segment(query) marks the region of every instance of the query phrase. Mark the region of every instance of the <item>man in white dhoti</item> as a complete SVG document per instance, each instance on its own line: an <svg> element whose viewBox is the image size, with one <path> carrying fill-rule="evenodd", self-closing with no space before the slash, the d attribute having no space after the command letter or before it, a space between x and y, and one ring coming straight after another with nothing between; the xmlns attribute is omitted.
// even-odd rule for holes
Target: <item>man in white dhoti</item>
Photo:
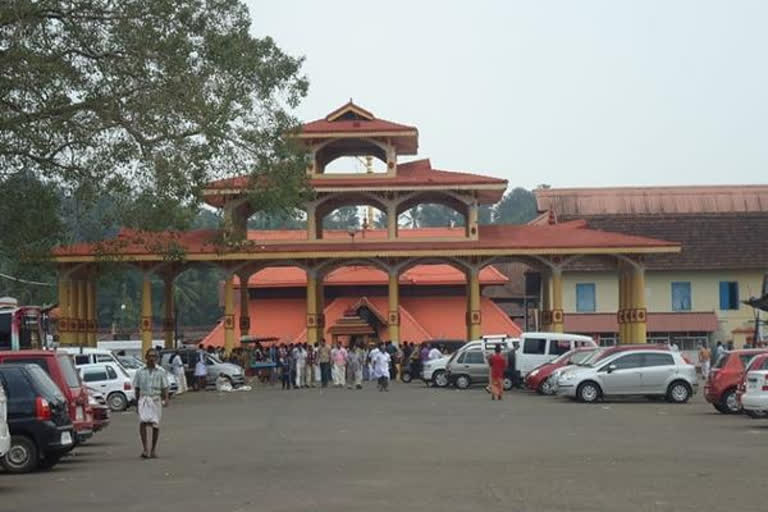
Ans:
<svg viewBox="0 0 768 512"><path fill-rule="evenodd" d="M370 355L373 366L373 375L378 381L378 391L389 391L388 387L390 375L389 367L391 360L391 356L384 348L384 344L380 343L378 348L373 350Z"/></svg>
<svg viewBox="0 0 768 512"><path fill-rule="evenodd" d="M297 344L292 353L296 366L296 373L294 386L297 390L303 387L307 387L307 383L305 379L305 368L307 356L307 352L301 344Z"/></svg>
<svg viewBox="0 0 768 512"><path fill-rule="evenodd" d="M159 354L153 349L149 349L145 356L146 367L139 370L134 377L134 385L137 404L137 410L139 417L139 431L143 449L141 458L157 458L156 448L159 438L159 427L162 415L162 408L168 404L168 379L165 371L155 365ZM152 442L150 451L146 430L148 426L152 426Z"/></svg>
<svg viewBox="0 0 768 512"><path fill-rule="evenodd" d="M179 353L175 353L171 360L171 366L173 373L177 380L178 387L177 396L187 391L187 383L185 371L185 366L183 361Z"/></svg>
<svg viewBox="0 0 768 512"><path fill-rule="evenodd" d="M333 379L335 387L343 387L346 379L346 372L347 350L339 343L337 343L335 348L331 352L331 359L333 363Z"/></svg>

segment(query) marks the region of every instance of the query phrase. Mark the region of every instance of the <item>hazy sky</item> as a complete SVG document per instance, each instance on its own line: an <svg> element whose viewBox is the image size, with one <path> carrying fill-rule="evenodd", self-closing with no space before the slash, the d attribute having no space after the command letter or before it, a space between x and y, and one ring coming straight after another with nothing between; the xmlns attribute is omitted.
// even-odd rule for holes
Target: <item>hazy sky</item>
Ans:
<svg viewBox="0 0 768 512"><path fill-rule="evenodd" d="M556 187L577 186L752 183L768 183L768 1L719 0L487 1L339 1L245 0L251 10L255 35L271 35L287 53L307 56L304 70L311 82L309 94L296 114L306 120L322 117L350 98L382 118L419 127L421 156L431 158L434 168L484 173L509 179L511 184L530 188L544 182Z"/></svg>

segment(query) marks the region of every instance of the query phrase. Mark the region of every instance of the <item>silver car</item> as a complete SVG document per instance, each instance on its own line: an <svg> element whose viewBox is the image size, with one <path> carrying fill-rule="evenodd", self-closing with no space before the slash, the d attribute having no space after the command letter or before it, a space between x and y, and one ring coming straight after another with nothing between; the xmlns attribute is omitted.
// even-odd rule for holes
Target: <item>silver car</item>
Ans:
<svg viewBox="0 0 768 512"><path fill-rule="evenodd" d="M698 383L695 367L686 361L679 352L659 350L631 350L617 353L586 366L576 366L562 372L558 377L556 386L558 395L577 399L583 402L594 402L605 396L642 395L649 397L663 397L673 403L685 403L697 391Z"/></svg>

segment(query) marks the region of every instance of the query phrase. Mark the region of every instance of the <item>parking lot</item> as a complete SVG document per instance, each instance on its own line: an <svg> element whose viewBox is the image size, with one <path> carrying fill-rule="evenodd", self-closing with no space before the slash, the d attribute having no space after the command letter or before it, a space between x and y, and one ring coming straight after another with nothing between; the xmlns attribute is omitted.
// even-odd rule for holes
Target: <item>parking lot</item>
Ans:
<svg viewBox="0 0 768 512"><path fill-rule="evenodd" d="M717 414L699 395L687 406L634 400L587 405L520 392L508 393L503 402L492 402L480 388L467 391L428 389L419 384L394 384L391 393L377 393L372 382L363 391L323 390L282 391L270 388L232 394L191 393L175 399L165 412L158 460L140 460L135 412L115 414L111 426L50 471L18 476L0 474L0 510L18 512L49 510L74 511L298 511L459 510L550 511L641 511L766 510L765 477L768 472L768 423Z"/></svg>

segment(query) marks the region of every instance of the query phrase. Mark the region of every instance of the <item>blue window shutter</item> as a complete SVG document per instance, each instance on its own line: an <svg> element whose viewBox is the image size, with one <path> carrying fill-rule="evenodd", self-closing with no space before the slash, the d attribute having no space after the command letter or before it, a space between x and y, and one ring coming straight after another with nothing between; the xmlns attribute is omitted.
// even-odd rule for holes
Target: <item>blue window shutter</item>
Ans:
<svg viewBox="0 0 768 512"><path fill-rule="evenodd" d="M719 282L719 292L720 310L724 310L728 309L729 291L729 287L727 282Z"/></svg>
<svg viewBox="0 0 768 512"><path fill-rule="evenodd" d="M729 288L730 309L739 309L739 301L738 282L731 282Z"/></svg>
<svg viewBox="0 0 768 512"><path fill-rule="evenodd" d="M576 284L577 305L576 306L577 312L592 312L596 311L595 284L593 283Z"/></svg>

